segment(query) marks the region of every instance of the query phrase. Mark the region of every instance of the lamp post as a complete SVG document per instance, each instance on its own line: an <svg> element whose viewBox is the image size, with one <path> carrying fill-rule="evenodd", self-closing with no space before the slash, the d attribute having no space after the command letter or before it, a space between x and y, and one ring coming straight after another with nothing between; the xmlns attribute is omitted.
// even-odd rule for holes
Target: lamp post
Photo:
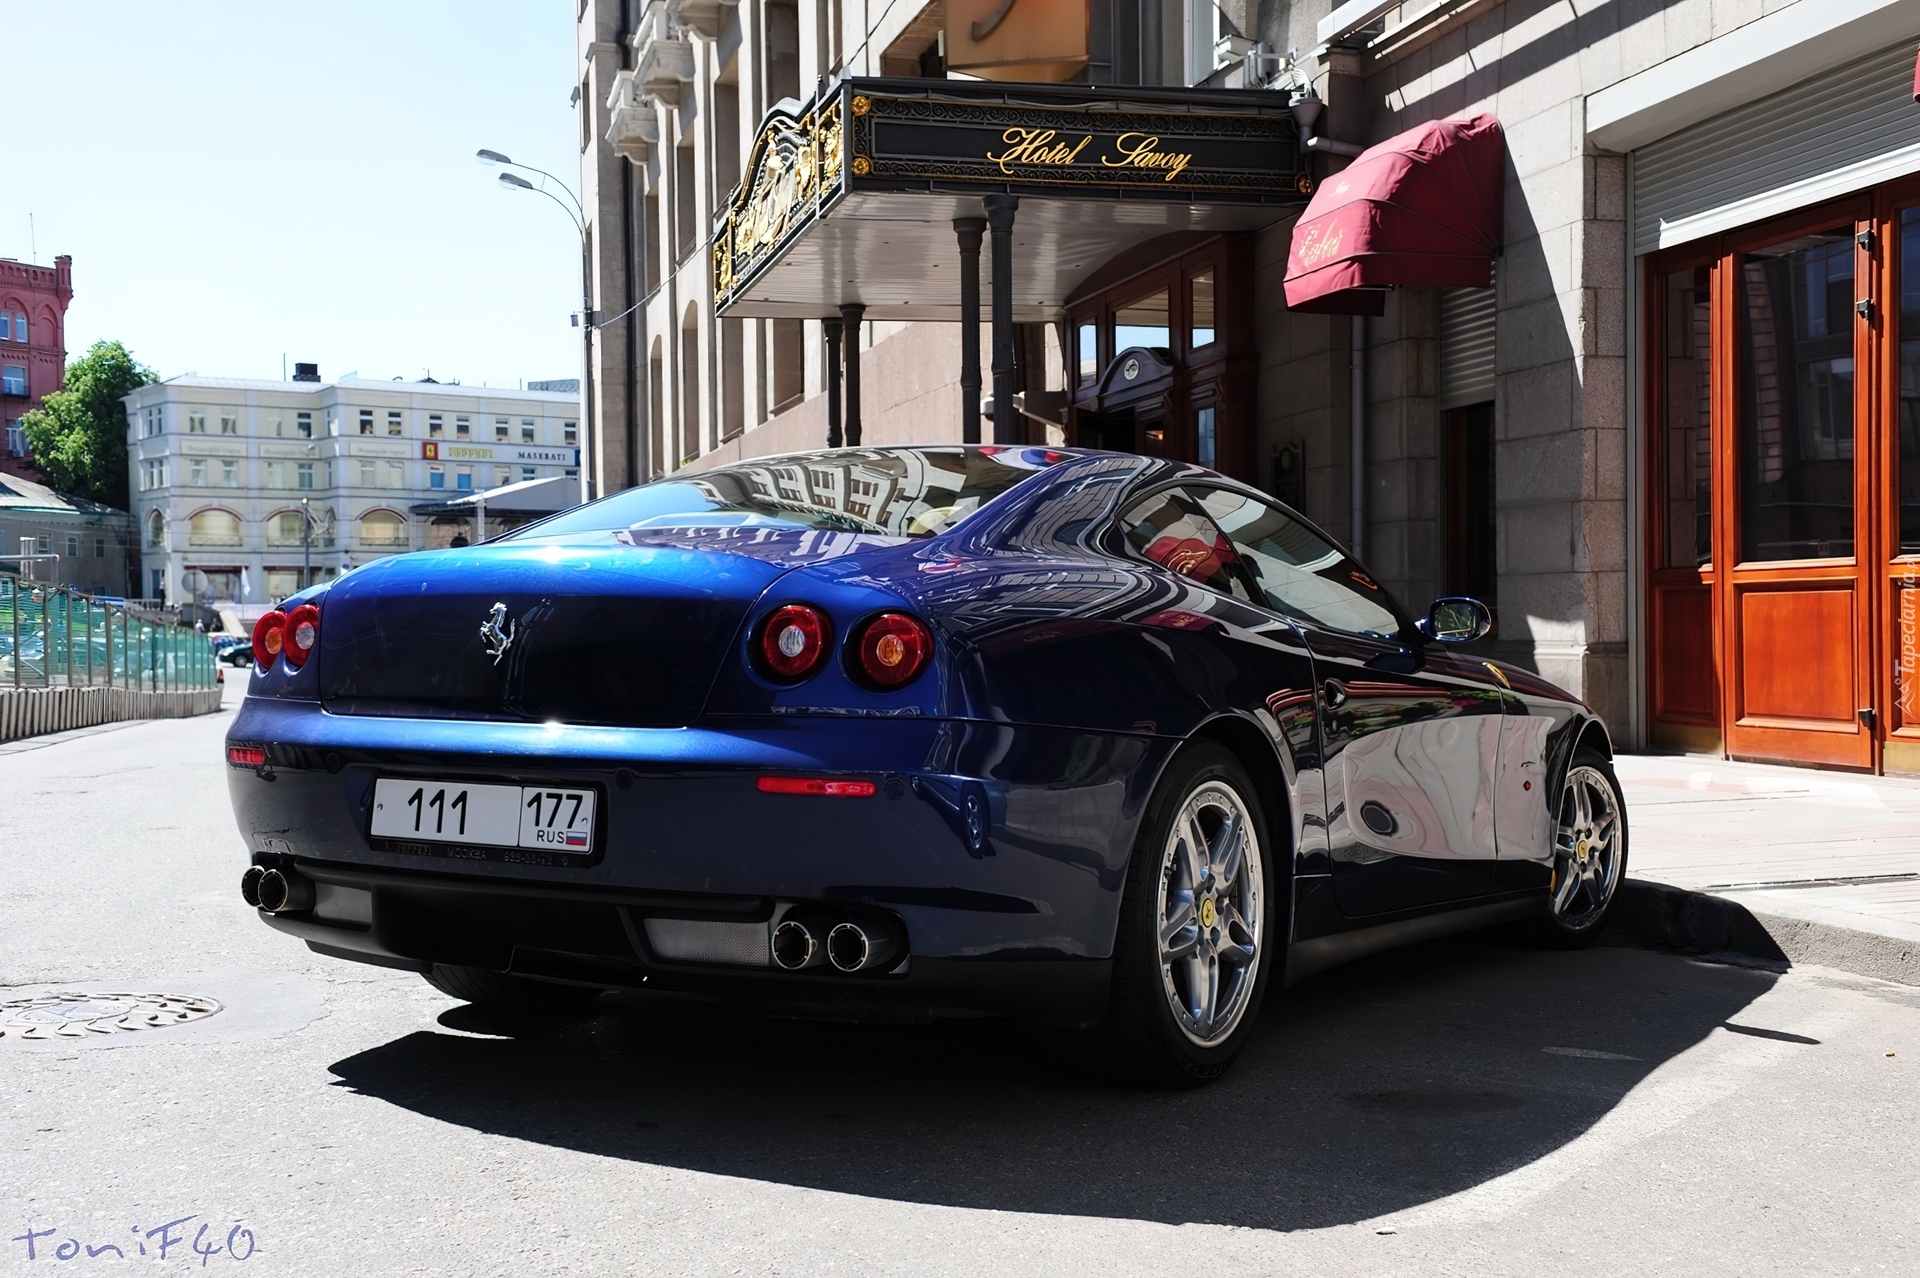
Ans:
<svg viewBox="0 0 1920 1278"><path fill-rule="evenodd" d="M583 473L585 500L593 500L597 495L594 401L593 335L596 325L593 307L590 245L584 224L584 210L568 186L551 174L528 165L516 163L500 152L481 148L475 156L483 164L522 169L540 176L545 181L536 184L514 172L501 172L497 179L505 189L532 191L545 195L565 211L576 226L581 248L582 295L581 322L583 345L583 423L585 436ZM549 180L568 197L563 200L545 187Z"/></svg>

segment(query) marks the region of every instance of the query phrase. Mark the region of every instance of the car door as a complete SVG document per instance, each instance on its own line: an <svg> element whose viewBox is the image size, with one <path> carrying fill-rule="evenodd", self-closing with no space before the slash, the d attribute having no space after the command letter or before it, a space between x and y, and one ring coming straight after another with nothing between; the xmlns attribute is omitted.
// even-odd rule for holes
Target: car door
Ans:
<svg viewBox="0 0 1920 1278"><path fill-rule="evenodd" d="M1502 690L1483 666L1423 642L1383 588L1320 533L1278 507L1231 489L1194 486L1194 494L1225 535L1270 608L1293 621L1313 655L1327 790L1329 848L1336 900L1343 915L1362 917L1433 906L1494 893L1498 849L1495 803L1503 708Z"/></svg>

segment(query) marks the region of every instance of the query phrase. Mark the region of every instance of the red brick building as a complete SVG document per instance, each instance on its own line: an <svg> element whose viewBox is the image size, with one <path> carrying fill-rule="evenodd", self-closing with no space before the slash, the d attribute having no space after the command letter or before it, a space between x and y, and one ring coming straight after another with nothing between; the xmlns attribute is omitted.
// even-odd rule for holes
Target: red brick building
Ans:
<svg viewBox="0 0 1920 1278"><path fill-rule="evenodd" d="M0 446L0 471L39 480L18 421L28 411L40 407L45 396L62 387L66 352L64 342L65 312L72 296L70 256L62 255L49 267L0 258L0 420L6 431Z"/></svg>

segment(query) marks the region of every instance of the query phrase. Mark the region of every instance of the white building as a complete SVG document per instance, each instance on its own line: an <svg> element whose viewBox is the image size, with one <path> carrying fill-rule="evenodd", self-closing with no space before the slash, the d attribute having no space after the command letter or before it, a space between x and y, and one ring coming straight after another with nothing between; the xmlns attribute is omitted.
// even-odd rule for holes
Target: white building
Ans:
<svg viewBox="0 0 1920 1278"><path fill-rule="evenodd" d="M374 558L437 544L427 522L409 515L409 506L530 479L578 475L578 398L574 394L403 381L257 381L185 376L143 387L127 397L130 506L139 533L144 594L168 604L266 604Z"/></svg>

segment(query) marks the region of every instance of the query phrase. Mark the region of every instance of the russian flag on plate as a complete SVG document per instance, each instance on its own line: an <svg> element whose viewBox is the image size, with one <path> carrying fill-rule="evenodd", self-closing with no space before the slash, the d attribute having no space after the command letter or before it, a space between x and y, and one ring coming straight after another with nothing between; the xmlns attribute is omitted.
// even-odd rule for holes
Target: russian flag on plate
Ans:
<svg viewBox="0 0 1920 1278"><path fill-rule="evenodd" d="M565 846L583 848L587 847L588 841L586 834L582 833L568 832L565 835Z"/></svg>

